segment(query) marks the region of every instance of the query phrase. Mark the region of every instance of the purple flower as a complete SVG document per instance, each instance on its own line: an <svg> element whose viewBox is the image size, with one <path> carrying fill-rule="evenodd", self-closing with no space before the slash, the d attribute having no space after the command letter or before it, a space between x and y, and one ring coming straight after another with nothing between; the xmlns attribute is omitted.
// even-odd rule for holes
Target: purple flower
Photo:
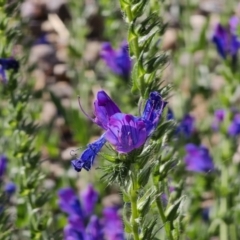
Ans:
<svg viewBox="0 0 240 240"><path fill-rule="evenodd" d="M209 153L208 149L206 147L202 146L199 147L195 145L190 143L185 146L186 154L184 160L185 160L186 168L188 171L199 172L208 172L214 170L214 164L212 158Z"/></svg>
<svg viewBox="0 0 240 240"><path fill-rule="evenodd" d="M228 129L228 131L229 135L234 136L238 136L236 135L240 134L240 114L236 114L234 117L234 118Z"/></svg>
<svg viewBox="0 0 240 240"><path fill-rule="evenodd" d="M138 148L144 144L149 134L147 130L149 128L147 123L145 122L141 119L128 114L125 114L119 113L112 116L109 123L108 130L105 135L106 139L114 146L119 153L126 153L130 152L134 149Z"/></svg>
<svg viewBox="0 0 240 240"><path fill-rule="evenodd" d="M88 187L84 190L81 193L81 200L83 207L85 215L85 216L89 216L91 215L98 200L99 195L98 192L96 192L92 185L88 185Z"/></svg>
<svg viewBox="0 0 240 240"><path fill-rule="evenodd" d="M66 188L59 190L58 194L59 196L59 205L62 211L70 215L76 215L82 217L83 215L81 204L75 193L73 189L69 188Z"/></svg>
<svg viewBox="0 0 240 240"><path fill-rule="evenodd" d="M12 58L0 58L0 77L5 84L7 81L7 79L5 71L11 69L16 70L14 71L18 71L19 67L19 65L18 61L11 57Z"/></svg>
<svg viewBox="0 0 240 240"><path fill-rule="evenodd" d="M106 239L107 240L124 240L123 225L121 217L120 217L118 212L118 208L114 207L108 207L103 210L103 215L104 231Z"/></svg>
<svg viewBox="0 0 240 240"><path fill-rule="evenodd" d="M225 110L223 109L219 109L215 111L214 115L214 119L212 125L213 130L218 130L220 125L223 121L225 116Z"/></svg>
<svg viewBox="0 0 240 240"><path fill-rule="evenodd" d="M180 133L184 134L188 139L195 131L195 120L191 115L187 114L188 115L185 115L183 119L181 121L178 127L177 132Z"/></svg>
<svg viewBox="0 0 240 240"><path fill-rule="evenodd" d="M104 145L106 142L105 136L103 134L98 140L90 144L88 144L87 149L85 149L79 158L71 162L74 168L77 172L80 172L82 168L83 168L88 171L90 170L93 164L94 160L98 153Z"/></svg>
<svg viewBox="0 0 240 240"><path fill-rule="evenodd" d="M114 50L111 45L111 44L107 42L102 45L102 49L100 54L101 58L105 61L106 65L111 69L111 71L120 76L124 78L129 79L131 71L132 66L131 61L128 50L128 44L125 42L123 42L119 50Z"/></svg>
<svg viewBox="0 0 240 240"><path fill-rule="evenodd" d="M87 234L86 240L102 240L104 239L103 230L99 220L97 217L98 216L93 216L91 217L86 229L86 236Z"/></svg>
<svg viewBox="0 0 240 240"><path fill-rule="evenodd" d="M0 155L0 180L6 171L7 165L7 159L5 155Z"/></svg>
<svg viewBox="0 0 240 240"><path fill-rule="evenodd" d="M93 164L94 160L98 153L107 141L111 143L119 153L128 153L135 149L136 149L143 145L158 125L164 108L168 102L163 101L161 95L157 92L151 92L148 100L147 101L142 116L138 117L128 114L122 113L118 107L104 91L98 91L97 98L94 103L94 109L95 119L88 116L83 109L80 102L79 102L82 112L90 119L106 131L97 141L88 145L86 150L82 153L78 159L72 161L72 165L74 166L75 170L79 172L83 168L88 171Z"/></svg>
<svg viewBox="0 0 240 240"><path fill-rule="evenodd" d="M5 185L4 190L8 195L11 195L15 193L16 189L16 185L14 183L10 182L9 182Z"/></svg>
<svg viewBox="0 0 240 240"><path fill-rule="evenodd" d="M236 56L238 50L240 46L240 41L239 41L236 33L236 29L238 24L237 18L236 17L232 17L229 22L229 25L226 27L222 26L221 24L217 24L214 34L212 38L213 43L216 45L217 50L221 57L225 59L228 55L235 56Z"/></svg>

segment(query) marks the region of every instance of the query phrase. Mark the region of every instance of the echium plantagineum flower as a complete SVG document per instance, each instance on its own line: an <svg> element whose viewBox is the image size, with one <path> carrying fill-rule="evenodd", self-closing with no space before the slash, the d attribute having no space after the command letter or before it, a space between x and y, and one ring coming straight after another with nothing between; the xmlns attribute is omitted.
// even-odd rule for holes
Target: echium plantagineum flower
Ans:
<svg viewBox="0 0 240 240"><path fill-rule="evenodd" d="M106 64L112 72L124 78L125 79L129 79L132 67L131 59L129 53L128 49L128 45L126 41L124 41L121 46L119 50L114 50L109 42L107 42L103 43L102 48L100 53L100 57L104 60Z"/></svg>
<svg viewBox="0 0 240 240"><path fill-rule="evenodd" d="M182 134L186 137L189 138L195 131L195 118L193 117L189 114L188 114L184 116L182 120L181 120L177 129L177 133L181 133Z"/></svg>
<svg viewBox="0 0 240 240"><path fill-rule="evenodd" d="M225 110L223 109L219 109L215 111L214 115L214 119L212 125L212 129L216 131L219 129L220 125L224 120L225 114Z"/></svg>
<svg viewBox="0 0 240 240"><path fill-rule="evenodd" d="M186 169L189 171L196 172L200 172L207 173L214 170L214 165L213 160L209 153L208 149L204 146L199 146L199 147L191 143L185 146L186 154L184 158L185 163L186 165Z"/></svg>
<svg viewBox="0 0 240 240"><path fill-rule="evenodd" d="M98 200L98 194L93 188L91 184L80 194L80 198L76 195L73 189L69 188L64 188L59 191L59 205L62 211L68 214L68 223L64 230L64 240L124 240L124 234L122 221L117 212L117 208L111 207L103 209L103 218L100 218L93 214L94 209L96 204ZM108 219L105 214L110 212L112 214L107 214ZM108 233L111 232L112 234Z"/></svg>
<svg viewBox="0 0 240 240"><path fill-rule="evenodd" d="M225 27L220 24L217 24L215 28L214 34L212 38L213 43L215 44L218 52L221 57L225 59L228 55L229 56L235 57L240 47L240 41L237 35L237 27L239 24L239 20L237 16L233 16L230 20L228 26Z"/></svg>
<svg viewBox="0 0 240 240"><path fill-rule="evenodd" d="M19 64L18 61L11 57L9 58L0 58L0 78L5 84L7 81L6 72L4 71L11 69L15 70L17 72L19 68Z"/></svg>
<svg viewBox="0 0 240 240"><path fill-rule="evenodd" d="M139 117L128 114L122 113L118 107L104 91L99 91L97 94L97 98L94 103L94 110L95 118L91 118L85 113L80 104L81 109L85 115L98 125L105 130L104 134L96 141L88 145L86 151L85 149L78 159L72 161L72 165L74 166L75 170L79 172L83 168L88 171L93 164L93 162L98 153L107 141L114 147L117 152L126 154L142 146L153 132L157 126L164 108L168 102L163 101L161 95L157 92L151 92L146 103L142 116Z"/></svg>
<svg viewBox="0 0 240 240"><path fill-rule="evenodd" d="M239 113L235 114L235 115L232 122L229 127L228 130L229 135L234 136L236 136L240 134L240 114Z"/></svg>

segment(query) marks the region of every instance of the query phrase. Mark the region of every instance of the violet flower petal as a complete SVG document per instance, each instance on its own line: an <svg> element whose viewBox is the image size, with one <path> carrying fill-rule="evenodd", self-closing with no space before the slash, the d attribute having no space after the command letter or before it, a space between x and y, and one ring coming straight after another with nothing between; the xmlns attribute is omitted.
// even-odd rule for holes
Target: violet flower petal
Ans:
<svg viewBox="0 0 240 240"><path fill-rule="evenodd" d="M59 199L59 206L63 212L64 212L70 215L76 215L82 217L83 215L81 204L75 193L73 189L69 188L62 188L64 189L60 189L58 193Z"/></svg>
<svg viewBox="0 0 240 240"><path fill-rule="evenodd" d="M119 153L126 153L130 152L134 149L138 148L144 144L148 136L147 129L147 124L140 118L135 117L129 114L117 113L110 118L108 129L105 135L106 139L114 146Z"/></svg>
<svg viewBox="0 0 240 240"><path fill-rule="evenodd" d="M71 161L72 164L74 168L77 172L80 172L82 169L83 168L88 171L90 170L98 153L104 145L106 142L105 136L103 134L98 140L88 145L87 148L86 148L78 159Z"/></svg>
<svg viewBox="0 0 240 240"><path fill-rule="evenodd" d="M101 127L106 130L107 130L108 127L107 127L109 120L110 117L116 113L120 113L121 112L117 105L113 102L111 98L103 91L99 91L97 95L97 98L94 103L94 113L96 117L95 118L94 122Z"/></svg>
<svg viewBox="0 0 240 240"><path fill-rule="evenodd" d="M89 184L85 190L81 191L81 202L83 206L84 211L85 215L84 213L85 216L89 216L91 215L98 200L99 195L97 191L95 191L95 190L91 184Z"/></svg>

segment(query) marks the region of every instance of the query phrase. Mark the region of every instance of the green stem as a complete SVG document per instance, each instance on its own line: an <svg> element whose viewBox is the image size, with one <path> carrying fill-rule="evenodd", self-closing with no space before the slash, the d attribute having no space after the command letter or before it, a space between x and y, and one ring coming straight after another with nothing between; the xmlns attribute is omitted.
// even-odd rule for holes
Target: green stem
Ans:
<svg viewBox="0 0 240 240"><path fill-rule="evenodd" d="M133 167L132 169L133 173L132 180L132 184L130 192L131 206L132 215L131 216L131 222L133 234L134 240L140 240L139 233L139 220L138 222L139 215L137 207L137 199L138 185L136 179L136 175L134 173L135 171Z"/></svg>
<svg viewBox="0 0 240 240"><path fill-rule="evenodd" d="M174 240L173 236L172 235L171 227L169 228L166 223L167 222L167 218L166 218L162 204L160 197L156 197L156 201L157 207L163 223L164 225L165 231L168 238L168 239L173 240ZM160 194L160 191L158 183L156 183L155 186L157 190L157 196L161 195Z"/></svg>

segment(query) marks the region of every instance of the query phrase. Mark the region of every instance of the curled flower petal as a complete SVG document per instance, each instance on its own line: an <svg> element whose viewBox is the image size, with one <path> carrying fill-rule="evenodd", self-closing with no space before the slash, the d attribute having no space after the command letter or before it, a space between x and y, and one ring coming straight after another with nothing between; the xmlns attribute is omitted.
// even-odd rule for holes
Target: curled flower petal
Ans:
<svg viewBox="0 0 240 240"><path fill-rule="evenodd" d="M140 118L135 117L129 114L117 113L110 118L108 129L105 136L108 141L113 145L114 145L117 151L121 153L127 153L133 150L134 149L138 148L144 144L148 136L147 129L147 124Z"/></svg>
<svg viewBox="0 0 240 240"><path fill-rule="evenodd" d="M109 120L110 117L116 113L120 113L121 112L117 105L113 102L111 98L103 91L99 91L97 95L97 98L94 103L94 113L96 117L95 116L94 122L101 127L106 130Z"/></svg>
<svg viewBox="0 0 240 240"><path fill-rule="evenodd" d="M87 150L86 148L78 159L72 161L72 164L76 171L80 172L82 169L83 168L88 171L90 170L93 164L94 160L98 153L104 145L106 142L105 136L103 134L98 140L92 143L87 146Z"/></svg>

